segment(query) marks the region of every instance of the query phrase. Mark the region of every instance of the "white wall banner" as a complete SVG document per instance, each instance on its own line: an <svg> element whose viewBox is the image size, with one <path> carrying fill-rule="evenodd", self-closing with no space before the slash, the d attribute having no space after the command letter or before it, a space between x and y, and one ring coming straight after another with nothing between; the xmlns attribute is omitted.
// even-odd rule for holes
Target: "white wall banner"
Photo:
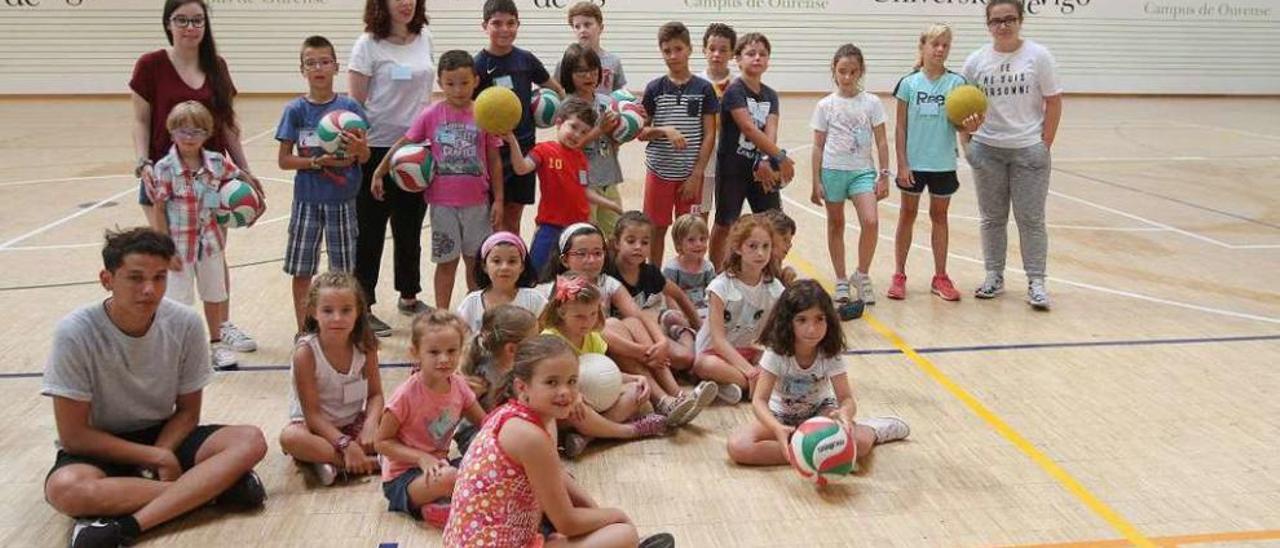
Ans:
<svg viewBox="0 0 1280 548"><path fill-rule="evenodd" d="M1023 35L1047 46L1055 55L1067 92L1096 93L1227 94L1280 94L1280 3L1275 0L1028 0ZM701 68L700 40L707 23L724 21L741 32L764 32L771 40L775 51L765 81L782 91L824 91L830 89L830 57L839 45L850 41L863 49L867 59L867 88L886 92L912 67L918 33L932 22L949 22L957 31L949 65L958 71L968 53L989 41L984 22L985 0L594 0L605 12L604 47L622 56L633 90L664 71L656 42L657 27L671 19L685 22L694 39L694 67ZM141 53L164 46L160 0L0 0L0 93L124 93L133 63ZM209 0L213 32L242 92L296 92L305 87L296 67L299 42L309 34L322 34L334 41L343 62L362 27L363 0ZM517 44L534 51L550 68L573 38L563 17L574 0L517 0L523 22ZM456 48L475 52L487 42L480 27L482 0L427 0L437 53Z"/></svg>

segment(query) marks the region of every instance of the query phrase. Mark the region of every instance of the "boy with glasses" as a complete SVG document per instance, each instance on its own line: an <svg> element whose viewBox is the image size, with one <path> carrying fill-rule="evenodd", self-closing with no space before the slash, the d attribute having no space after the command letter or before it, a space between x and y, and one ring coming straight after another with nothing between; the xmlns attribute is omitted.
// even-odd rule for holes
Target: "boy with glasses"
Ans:
<svg viewBox="0 0 1280 548"><path fill-rule="evenodd" d="M361 165L368 160L370 153L364 130L346 131L342 136L343 146L338 153L325 153L315 130L322 118L332 111L345 110L366 118L361 105L352 98L334 93L334 78L339 69L332 43L322 36L311 36L304 40L300 54L300 69L309 86L307 94L286 104L275 135L279 142L278 165L282 170L295 170L293 200L283 270L292 277L292 292L297 332L302 333L305 316L305 302L313 277L319 269L319 255L321 240L326 244L330 271L353 272L357 235L356 198L362 180Z"/></svg>

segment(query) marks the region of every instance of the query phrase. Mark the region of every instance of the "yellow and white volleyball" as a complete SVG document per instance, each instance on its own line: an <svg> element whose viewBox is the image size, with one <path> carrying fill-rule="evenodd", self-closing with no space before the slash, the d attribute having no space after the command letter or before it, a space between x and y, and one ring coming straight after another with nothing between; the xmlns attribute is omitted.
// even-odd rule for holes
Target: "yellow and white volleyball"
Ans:
<svg viewBox="0 0 1280 548"><path fill-rule="evenodd" d="M584 354L579 357L578 387L584 402L598 412L602 412L613 406L618 400L622 393L622 373L614 361L603 354Z"/></svg>
<svg viewBox="0 0 1280 548"><path fill-rule="evenodd" d="M984 114L987 109L987 98L984 92L974 85L961 85L951 90L945 98L945 106L948 117L952 123L958 126L963 125L964 120L975 114Z"/></svg>
<svg viewBox="0 0 1280 548"><path fill-rule="evenodd" d="M491 86L480 93L474 102L473 110L477 125L484 131L493 135L504 135L513 131L520 121L523 113L519 99L512 90L501 86Z"/></svg>

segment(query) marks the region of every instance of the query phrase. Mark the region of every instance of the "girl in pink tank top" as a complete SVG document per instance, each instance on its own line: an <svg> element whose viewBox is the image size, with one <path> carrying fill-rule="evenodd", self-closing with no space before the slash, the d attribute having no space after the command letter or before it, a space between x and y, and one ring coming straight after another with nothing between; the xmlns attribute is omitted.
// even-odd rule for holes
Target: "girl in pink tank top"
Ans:
<svg viewBox="0 0 1280 548"><path fill-rule="evenodd" d="M463 460L453 494L452 508L444 535L445 547L528 547L564 545L570 540L601 546L638 546L637 530L622 510L598 507L562 470L553 436L556 420L565 420L580 397L577 390L577 359L572 349L561 337L541 335L522 341L517 348L508 388L514 396L488 416ZM538 529L544 511L558 532L544 539ZM646 539L645 546L673 546L669 534Z"/></svg>

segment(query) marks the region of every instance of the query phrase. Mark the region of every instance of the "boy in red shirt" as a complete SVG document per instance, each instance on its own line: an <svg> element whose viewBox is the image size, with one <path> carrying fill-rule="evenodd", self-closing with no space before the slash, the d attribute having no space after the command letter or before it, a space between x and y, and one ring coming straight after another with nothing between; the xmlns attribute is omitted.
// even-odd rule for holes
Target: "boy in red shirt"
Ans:
<svg viewBox="0 0 1280 548"><path fill-rule="evenodd" d="M582 150L587 141L586 137L598 120L594 107L581 99L575 97L563 102L557 115L557 141L541 142L532 148L527 156L521 157L514 134L504 136L511 152L511 165L515 174L524 175L537 170L540 195L535 221L537 228L530 250L530 259L537 272L542 270L556 246L561 232L571 224L590 221L590 208L592 204L622 213L620 205L587 187L588 160Z"/></svg>

